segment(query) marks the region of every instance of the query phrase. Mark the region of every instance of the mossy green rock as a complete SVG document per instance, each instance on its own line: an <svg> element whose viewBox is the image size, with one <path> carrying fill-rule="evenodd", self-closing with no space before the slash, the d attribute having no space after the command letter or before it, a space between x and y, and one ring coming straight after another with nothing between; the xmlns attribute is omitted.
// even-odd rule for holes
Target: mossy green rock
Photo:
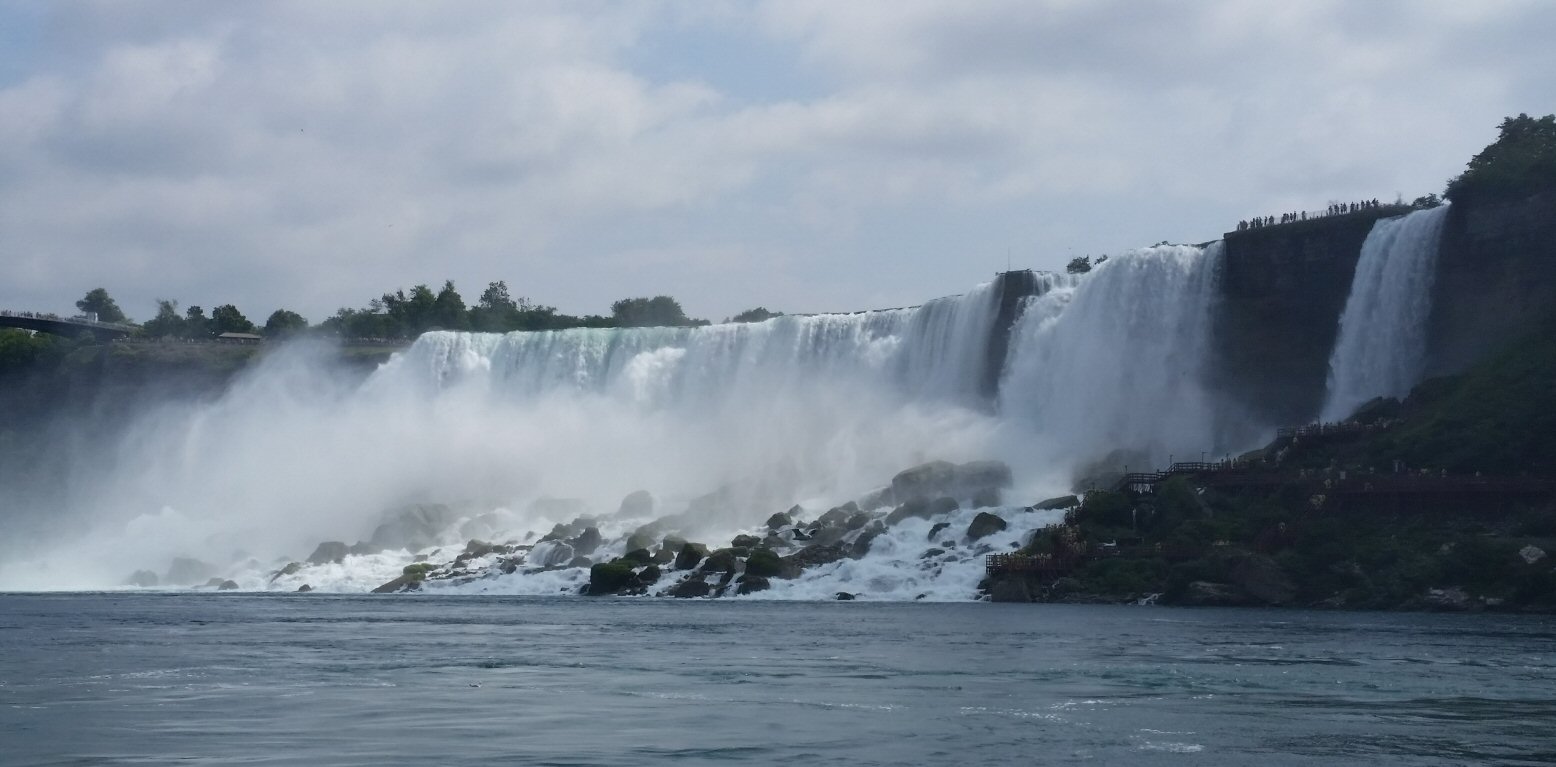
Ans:
<svg viewBox="0 0 1556 767"><path fill-rule="evenodd" d="M782 571L782 563L780 557L771 550L766 548L754 550L746 561L746 574L765 577L775 577Z"/></svg>
<svg viewBox="0 0 1556 767"><path fill-rule="evenodd" d="M634 585L637 580L632 563L624 560L615 560L611 562L596 564L590 567L590 579L584 590L585 595L609 595Z"/></svg>

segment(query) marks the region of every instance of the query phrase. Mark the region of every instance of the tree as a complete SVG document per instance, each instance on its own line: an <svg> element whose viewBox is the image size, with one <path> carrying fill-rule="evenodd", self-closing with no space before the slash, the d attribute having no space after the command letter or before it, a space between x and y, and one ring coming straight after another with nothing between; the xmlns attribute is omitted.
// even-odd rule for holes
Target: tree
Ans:
<svg viewBox="0 0 1556 767"><path fill-rule="evenodd" d="M1457 203L1478 197L1503 197L1521 195L1556 187L1556 114L1533 118L1526 114L1505 118L1499 127L1499 138L1469 161L1465 171L1448 183L1445 195Z"/></svg>
<svg viewBox="0 0 1556 767"><path fill-rule="evenodd" d="M269 317L265 323L264 330L265 335L276 338L283 338L291 336L306 330L308 326L307 320L297 313L283 309L277 309Z"/></svg>
<svg viewBox="0 0 1556 767"><path fill-rule="evenodd" d="M82 313L88 315L96 315L97 321L112 323L125 323L129 320L104 288L99 287L91 290L80 300L75 304Z"/></svg>
<svg viewBox="0 0 1556 767"><path fill-rule="evenodd" d="M210 321L205 315L202 307L198 305L192 305L186 310L183 331L184 336L188 338L204 338L210 335L211 325Z"/></svg>
<svg viewBox="0 0 1556 767"><path fill-rule="evenodd" d="M146 334L153 337L179 336L183 334L186 321L178 314L178 304L176 300L157 299L158 310L155 317L143 324L143 329Z"/></svg>
<svg viewBox="0 0 1556 767"><path fill-rule="evenodd" d="M431 312L430 328L438 328L446 330L463 330L468 328L469 320L465 303L456 289L452 280L447 280L436 296Z"/></svg>
<svg viewBox="0 0 1556 767"><path fill-rule="evenodd" d="M1070 274L1083 274L1091 271L1092 265L1089 256L1074 257L1066 266L1066 271Z"/></svg>
<svg viewBox="0 0 1556 767"><path fill-rule="evenodd" d="M700 323L687 317L678 302L672 297L661 295L651 298L631 298L619 300L612 304L612 316L618 326L623 327L681 326L695 325Z"/></svg>
<svg viewBox="0 0 1556 767"><path fill-rule="evenodd" d="M520 297L514 300L505 281L490 282L482 294L476 306L471 308L469 312L471 329L484 332L505 332L520 329L539 329L526 327L535 319L529 315L535 311L528 298ZM554 313L552 309L541 307L548 310L547 314Z"/></svg>
<svg viewBox="0 0 1556 767"><path fill-rule="evenodd" d="M762 322L776 317L783 316L783 312L775 312L767 310L764 306L752 309L741 312L729 320L730 322L741 323L749 323Z"/></svg>
<svg viewBox="0 0 1556 767"><path fill-rule="evenodd" d="M256 329L253 323L246 318L233 304L219 306L212 311L211 320L211 334L220 335L227 333L253 333Z"/></svg>

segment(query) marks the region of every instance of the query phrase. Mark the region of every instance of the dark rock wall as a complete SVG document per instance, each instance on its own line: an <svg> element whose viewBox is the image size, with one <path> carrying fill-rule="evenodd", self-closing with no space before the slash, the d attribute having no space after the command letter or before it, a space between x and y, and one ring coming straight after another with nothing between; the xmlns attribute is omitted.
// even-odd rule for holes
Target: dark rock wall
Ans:
<svg viewBox="0 0 1556 767"><path fill-rule="evenodd" d="M1521 199L1484 202L1451 208L1445 227L1434 288L1427 375L1458 373L1513 340L1556 311L1556 190Z"/></svg>
<svg viewBox="0 0 1556 767"><path fill-rule="evenodd" d="M1376 219L1407 212L1406 208L1389 207L1227 234L1221 278L1221 305L1217 307L1214 334L1217 353L1211 375L1216 389L1234 405L1268 424L1297 424L1313 419L1321 406L1326 386L1328 362L1362 246Z"/></svg>
<svg viewBox="0 0 1556 767"><path fill-rule="evenodd" d="M991 403L998 394L999 381L1008 355L1011 331L1024 306L1025 299L1037 293L1037 282L1035 274L1029 270L1001 272L995 279L995 290L998 307L987 345L982 380L982 392Z"/></svg>

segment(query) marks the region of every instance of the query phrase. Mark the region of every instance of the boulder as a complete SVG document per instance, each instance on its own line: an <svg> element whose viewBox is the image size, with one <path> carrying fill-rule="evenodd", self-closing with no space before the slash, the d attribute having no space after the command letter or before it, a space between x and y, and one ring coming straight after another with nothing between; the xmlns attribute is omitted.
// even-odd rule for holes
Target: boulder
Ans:
<svg viewBox="0 0 1556 767"><path fill-rule="evenodd" d="M675 551L662 547L654 552L652 559L652 563L656 565L670 565L674 563L676 556Z"/></svg>
<svg viewBox="0 0 1556 767"><path fill-rule="evenodd" d="M125 585L147 588L155 587L159 585L160 578L155 572L148 570L137 570L125 581Z"/></svg>
<svg viewBox="0 0 1556 767"><path fill-rule="evenodd" d="M766 527L771 533L793 525L796 517L792 513L778 512L768 518L766 522ZM801 508L796 505L792 511L796 513Z"/></svg>
<svg viewBox="0 0 1556 767"><path fill-rule="evenodd" d="M934 461L902 471L892 479L891 487L892 495L898 503L941 496L968 498L988 489L999 489L1009 487L1012 483L1012 473L1007 465L998 461L978 461L957 465L942 461Z"/></svg>
<svg viewBox="0 0 1556 767"><path fill-rule="evenodd" d="M850 531L860 529L869 523L873 518L870 513L861 511L851 516L845 524L845 528Z"/></svg>
<svg viewBox="0 0 1556 767"><path fill-rule="evenodd" d="M781 570L777 577L792 579L798 577L804 569L811 567L832 563L846 558L848 554L841 545L811 545L790 556L781 558Z"/></svg>
<svg viewBox="0 0 1556 767"><path fill-rule="evenodd" d="M416 550L437 543L441 533L459 521L459 516L448 506L441 504L414 504L385 512L383 523L376 528L369 541L361 545L365 553L399 549Z"/></svg>
<svg viewBox="0 0 1556 767"><path fill-rule="evenodd" d="M289 576L298 572L302 569L303 565L297 562L291 562L279 570L271 574L269 581L273 582L279 578L285 576Z"/></svg>
<svg viewBox="0 0 1556 767"><path fill-rule="evenodd" d="M677 553L674 563L674 568L678 570L689 570L694 568L709 554L705 545L694 543L685 543Z"/></svg>
<svg viewBox="0 0 1556 767"><path fill-rule="evenodd" d="M721 549L708 555L706 559L702 564L700 569L702 573L722 572L731 573L735 571L738 560L734 552L729 549Z"/></svg>
<svg viewBox="0 0 1556 767"><path fill-rule="evenodd" d="M216 587L218 591L226 591L237 590L241 587L236 582L229 579L221 581Z"/></svg>
<svg viewBox="0 0 1556 767"><path fill-rule="evenodd" d="M712 587L700 576L693 575L688 577L675 585L667 593L671 596L677 598L685 598L706 597L711 593Z"/></svg>
<svg viewBox="0 0 1556 767"><path fill-rule="evenodd" d="M297 593L308 593L314 590L312 586L308 584L303 584L297 589Z"/></svg>
<svg viewBox="0 0 1556 767"><path fill-rule="evenodd" d="M746 534L734 536L731 542L731 547L736 548L753 549L760 545L761 540L755 536Z"/></svg>
<svg viewBox="0 0 1556 767"><path fill-rule="evenodd" d="M677 553L686 545L687 541L684 537L674 534L669 534L664 536L660 544L661 549L669 551L672 556Z"/></svg>
<svg viewBox="0 0 1556 767"><path fill-rule="evenodd" d="M992 534L1005 530L1008 526L1007 522L1001 517L989 512L979 512L969 525L966 534L970 540L977 540Z"/></svg>
<svg viewBox="0 0 1556 767"><path fill-rule="evenodd" d="M855 594L847 592L837 592L835 596L835 601L851 601L856 599Z"/></svg>
<svg viewBox="0 0 1556 767"><path fill-rule="evenodd" d="M770 589L770 583L768 578L752 574L748 572L738 578L738 588L737 593L742 595Z"/></svg>
<svg viewBox="0 0 1556 767"><path fill-rule="evenodd" d="M782 562L780 557L770 549L757 549L751 553L746 562L746 576L774 577L782 571Z"/></svg>
<svg viewBox="0 0 1556 767"><path fill-rule="evenodd" d="M621 560L630 562L637 566L648 565L652 563L653 557L650 551L645 548L638 548L627 551L621 558Z"/></svg>
<svg viewBox="0 0 1556 767"><path fill-rule="evenodd" d="M950 523L945 522L934 523L925 539L928 540L933 541L939 534L950 526Z"/></svg>
<svg viewBox="0 0 1556 767"><path fill-rule="evenodd" d="M840 527L845 525L850 517L859 510L857 508L851 509L845 507L836 507L825 512L816 520L815 526L823 528L828 527Z"/></svg>
<svg viewBox="0 0 1556 767"><path fill-rule="evenodd" d="M172 560L164 581L167 585L190 585L202 582L214 575L214 567L198 559L183 557L179 557Z"/></svg>
<svg viewBox="0 0 1556 767"><path fill-rule="evenodd" d="M869 552L874 540L884 532L884 527L876 526L865 530L848 546L848 557L855 559L863 558Z"/></svg>
<svg viewBox="0 0 1556 767"><path fill-rule="evenodd" d="M960 505L951 497L941 497L933 500L925 500L921 499L909 501L896 508L885 519L886 526L892 526L906 519L913 518L929 519L934 516L957 510Z"/></svg>
<svg viewBox="0 0 1556 767"><path fill-rule="evenodd" d="M578 555L590 555L604 542L602 536L597 527L591 525L586 527L577 536L566 541Z"/></svg>
<svg viewBox="0 0 1556 767"><path fill-rule="evenodd" d="M1051 498L1041 501L1032 507L1035 510L1061 510L1073 508L1080 505L1080 499L1074 494Z"/></svg>
<svg viewBox="0 0 1556 767"><path fill-rule="evenodd" d="M372 590L372 593L378 594L414 591L420 588L424 576L420 574L413 575L404 574Z"/></svg>
<svg viewBox="0 0 1556 767"><path fill-rule="evenodd" d="M661 569L656 565L651 564L641 570L637 575L637 581L640 586L650 586L658 582L662 575Z"/></svg>
<svg viewBox="0 0 1556 767"><path fill-rule="evenodd" d="M339 563L348 555L348 549L345 543L338 541L328 541L319 544L307 560L309 564L319 565Z"/></svg>
<svg viewBox="0 0 1556 767"><path fill-rule="evenodd" d="M566 565L580 555L577 554L570 544L553 539L543 541L535 546L531 551L527 559L530 565L542 567L554 567Z"/></svg>
<svg viewBox="0 0 1556 767"><path fill-rule="evenodd" d="M615 517L620 520L652 516L656 507L655 498L645 490L637 490L624 497L620 503Z"/></svg>
<svg viewBox="0 0 1556 767"><path fill-rule="evenodd" d="M585 595L597 596L613 594L635 584L636 576L632 563L620 559L607 563L594 564L590 569L590 578L583 591Z"/></svg>
<svg viewBox="0 0 1556 767"><path fill-rule="evenodd" d="M629 536L625 546L625 550L630 551L641 549L651 549L657 543L659 536L656 531L646 530L641 528Z"/></svg>

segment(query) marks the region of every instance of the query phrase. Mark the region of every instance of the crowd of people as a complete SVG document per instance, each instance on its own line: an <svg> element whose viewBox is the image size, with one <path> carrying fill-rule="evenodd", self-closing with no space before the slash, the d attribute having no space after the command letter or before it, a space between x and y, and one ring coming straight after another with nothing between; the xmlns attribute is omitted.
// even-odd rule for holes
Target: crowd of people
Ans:
<svg viewBox="0 0 1556 767"><path fill-rule="evenodd" d="M1237 232L1308 220L1310 217L1315 218L1347 214L1381 207L1380 200L1375 199L1344 203L1333 203L1322 213L1314 213L1311 217L1307 211L1284 213L1277 216L1266 216L1238 222Z"/></svg>

